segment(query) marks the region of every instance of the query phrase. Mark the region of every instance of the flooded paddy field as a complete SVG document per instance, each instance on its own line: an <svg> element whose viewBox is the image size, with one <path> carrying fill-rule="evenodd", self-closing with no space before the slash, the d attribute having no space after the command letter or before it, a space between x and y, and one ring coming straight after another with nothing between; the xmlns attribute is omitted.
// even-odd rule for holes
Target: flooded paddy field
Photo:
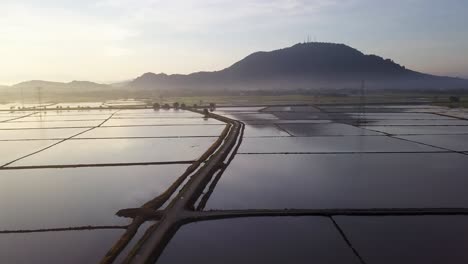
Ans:
<svg viewBox="0 0 468 264"><path fill-rule="evenodd" d="M244 136L237 154L221 176L214 181L205 203L200 206L205 214L216 217L205 225L221 225L220 217L231 218L232 225L258 221L260 216L266 219L286 219L293 214L298 219L303 219L304 215L326 216L340 233L342 241L347 241L359 263L418 263L437 262L464 263L468 257L465 248L466 242L468 197L464 189L468 182L466 175L468 168L468 121L459 114L447 115L447 108L427 106L381 106L363 107L357 106L289 106L269 107L257 110L239 108L217 109L218 113L228 115L245 123ZM161 259L181 263L180 256L175 256L176 248L194 258L204 258L208 255L202 249L194 252L181 241L182 237L188 240L203 236L204 244L209 232L197 235L197 225L204 230L200 223L184 226L167 247L169 253L163 252ZM271 246L267 255L276 259L286 256L301 264L296 258L300 253L289 252L289 247L277 248L268 241L275 240L270 237L259 244L266 247ZM248 250L256 246L222 248L227 255L236 250L235 256L253 259L258 255ZM268 232L250 231L245 227L247 237L255 241ZM354 263L351 258L345 260L318 260L318 263ZM222 242L228 244L238 238L230 234L225 227L227 242L217 236ZM309 242L311 252L321 246ZM323 241L329 241L321 232L315 232ZM196 263L210 263L209 257ZM314 262L314 257L304 257L307 261ZM282 232L272 227L270 232ZM342 252L338 245L335 252Z"/></svg>
<svg viewBox="0 0 468 264"><path fill-rule="evenodd" d="M37 228L97 225L124 225L129 223L129 219L117 217L115 213L120 209L138 207L149 199L162 193L185 171L187 165L175 165L122 166L104 167L58 168L23 169L1 170L0 187L2 198L0 205L3 211L0 226L0 230L11 229L33 229Z"/></svg>
<svg viewBox="0 0 468 264"><path fill-rule="evenodd" d="M42 109L35 111L0 111L0 208L2 212L0 219L0 263L98 263L121 237L132 222L131 218L116 216L117 212L122 209L140 207L152 199L164 193L216 141L225 128L224 123L190 111L176 110L131 109L49 110ZM134 240L121 252L126 255L146 231L151 221L143 223ZM122 261L125 256L120 256L117 260Z"/></svg>
<svg viewBox="0 0 468 264"><path fill-rule="evenodd" d="M344 241L331 220L325 217L258 217L254 218L228 219L188 224L179 230L161 256L158 263L182 263L188 260L192 263L304 263L361 263Z"/></svg>
<svg viewBox="0 0 468 264"><path fill-rule="evenodd" d="M0 220L0 262L28 263L33 259L49 263L377 263L418 263L437 262L464 263L468 256L466 250L468 199L465 188L468 183L468 121L460 114L442 107L418 105L356 105L237 107L217 108L208 118L194 110L111 109L124 103L116 101L100 105L106 109L57 111L6 111L0 113L0 179L2 216ZM44 245L41 241L49 241L54 250Z"/></svg>
<svg viewBox="0 0 468 264"><path fill-rule="evenodd" d="M358 217L338 216L334 219L342 228L347 235L350 242L366 261L366 263L383 263L381 264L398 263L406 264L415 263L466 263L467 258L466 247L468 240L468 218L465 216L417 216Z"/></svg>
<svg viewBox="0 0 468 264"><path fill-rule="evenodd" d="M122 235L124 230L115 229L101 230L65 231L41 232L22 234L0 234L0 254L3 263L98 263L109 247Z"/></svg>

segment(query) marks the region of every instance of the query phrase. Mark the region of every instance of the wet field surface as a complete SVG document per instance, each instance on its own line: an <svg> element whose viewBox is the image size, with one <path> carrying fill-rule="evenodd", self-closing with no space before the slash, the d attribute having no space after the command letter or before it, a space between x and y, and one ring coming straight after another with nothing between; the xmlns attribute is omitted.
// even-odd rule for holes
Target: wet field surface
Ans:
<svg viewBox="0 0 468 264"><path fill-rule="evenodd" d="M104 109L96 110L1 111L0 116L0 247L0 263L98 263L124 232L131 219L117 216L116 212L122 209L139 207L151 199L165 192L182 173L210 147L223 131L225 124L214 119L205 119L200 114L182 110L119 110ZM122 254L128 254L150 225L149 221L142 225L140 230ZM123 260L123 255L115 263Z"/></svg>
<svg viewBox="0 0 468 264"><path fill-rule="evenodd" d="M219 113L226 114L245 122L245 133L239 152L217 183L204 209L208 212L224 210L249 211L257 209L284 210L338 210L337 214L331 213L329 217L350 248L354 249L354 256L358 256L358 263L465 263L468 259L466 250L468 223L465 215L436 215L424 214L392 216L392 210L407 210L413 213L419 210L444 209L448 211L468 208L468 196L464 188L468 183L467 173L468 167L468 121L458 116L439 115L447 109L429 106L376 106L363 108L354 106L302 107L270 107L259 110L236 108L229 110L218 109ZM181 241L203 236L202 243L221 244L238 243L243 246L224 248L226 256L232 254L238 257L254 258L256 254L248 251L254 247L232 235L228 226L218 233L226 232L226 236L211 238L208 232L197 235L199 229L210 228L197 224L185 226L168 247L168 252L163 252L162 259L182 263L181 256L174 256L177 249L201 261L195 263L207 263L210 253L188 247ZM296 257L301 255L288 246L278 247L271 245L272 235L261 231L252 230L245 235L264 246L270 245L271 262L285 256L291 258L293 263L301 263ZM383 210L387 216L344 216L347 210ZM303 256L310 263L354 263L352 258L337 260L321 259L317 257ZM232 223L264 221L277 221L278 217L253 217L240 220L232 219ZM309 250L320 249L323 244L318 245L309 241ZM330 241L327 234L317 232L321 241ZM228 220L213 220L213 228ZM275 228L270 228L271 233L282 233ZM343 252L339 246L334 245L336 252ZM292 227L285 224L281 228Z"/></svg>
<svg viewBox="0 0 468 264"><path fill-rule="evenodd" d="M408 216L366 217L353 217L339 216L334 218L346 234L351 243L367 263L383 263L381 264L398 263L406 264L415 263L466 263L468 259L466 250L466 246L468 242L468 220L466 216L426 216L422 217Z"/></svg>
<svg viewBox="0 0 468 264"><path fill-rule="evenodd" d="M117 238L123 233L123 230L114 229L116 230L69 231L43 232L20 234L0 234L0 255L2 259L2 263L98 263L100 259L112 245Z"/></svg>
<svg viewBox="0 0 468 264"><path fill-rule="evenodd" d="M467 215L468 123L463 114L441 107L417 105L331 106L226 107L217 109L214 113L240 121L245 125L238 144L226 166L215 174L193 206L193 219L181 222L169 237L157 258L157 263L465 263L468 257L466 249L468 233ZM103 109L99 110L30 111L0 112L0 244L0 263L99 263L129 227L133 220L115 215L121 209L138 208L154 198L163 195L217 140L226 126L224 122L189 111L137 109ZM126 263L128 254L147 238L158 222L148 218L139 225L134 236L115 259L115 263ZM157 211L161 213L187 182L190 176ZM117 101L107 103L114 106L124 104Z"/></svg>
<svg viewBox="0 0 468 264"><path fill-rule="evenodd" d="M185 169L187 165L149 165L145 166L86 167L80 168L49 168L16 170L16 169L0 171L1 175L0 182L2 197L0 204L2 211L2 216L0 224L0 230L11 229L28 229L94 225L128 225L129 219L114 216L119 209L139 206L151 198L165 191Z"/></svg>
<svg viewBox="0 0 468 264"><path fill-rule="evenodd" d="M247 218L210 221L189 224L181 228L171 241L159 259L158 263L183 263L188 260L192 263L304 263L359 263L359 261L337 231L331 220L325 217L278 217L276 218Z"/></svg>

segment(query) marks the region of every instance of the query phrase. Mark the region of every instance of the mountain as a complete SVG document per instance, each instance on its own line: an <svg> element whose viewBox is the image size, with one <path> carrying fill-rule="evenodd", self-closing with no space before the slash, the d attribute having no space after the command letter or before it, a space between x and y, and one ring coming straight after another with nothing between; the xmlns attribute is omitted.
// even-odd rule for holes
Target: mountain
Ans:
<svg viewBox="0 0 468 264"><path fill-rule="evenodd" d="M108 85L85 81L74 81L66 83L60 82L54 82L38 80L32 80L5 87L0 89L0 97L5 100L11 101L26 100L36 101L40 98L45 101L51 101L58 102L64 100L97 100L103 98L121 98L126 96L127 92L122 88L118 88Z"/></svg>
<svg viewBox="0 0 468 264"><path fill-rule="evenodd" d="M291 47L267 52L256 52L235 63L231 66L222 70L213 72L199 72L186 75L174 74L176 75L145 73L128 84L131 88L138 89L175 90L206 89L277 89L350 88L358 86L364 80L375 88L407 89L411 88L418 89L431 89L468 88L468 81L456 78L434 76L410 70L390 60L374 55L367 55L355 49L343 44L325 43L314 43L297 44Z"/></svg>
<svg viewBox="0 0 468 264"><path fill-rule="evenodd" d="M109 85L101 84L96 83L87 81L73 81L68 83L56 82L45 81L39 80L28 81L19 83L12 86L12 88L16 88L16 89L20 88L26 90L36 90L40 88L44 90L59 90L57 91L68 89L79 89L88 91L89 90L94 90L105 89L110 87Z"/></svg>

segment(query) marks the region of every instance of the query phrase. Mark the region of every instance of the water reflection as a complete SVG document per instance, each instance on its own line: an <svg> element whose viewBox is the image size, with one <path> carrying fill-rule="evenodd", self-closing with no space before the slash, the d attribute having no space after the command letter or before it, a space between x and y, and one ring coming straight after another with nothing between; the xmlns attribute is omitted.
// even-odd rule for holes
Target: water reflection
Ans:
<svg viewBox="0 0 468 264"><path fill-rule="evenodd" d="M411 142L396 139L384 136L368 136L364 137L358 136L334 137L321 137L320 136L307 138L301 137L260 138L245 138L240 148L240 153L313 153L356 152L422 152L440 151L440 149L430 147Z"/></svg>
<svg viewBox="0 0 468 264"><path fill-rule="evenodd" d="M128 224L129 220L115 216L116 211L125 208L138 207L149 200L165 191L175 179L185 171L187 165L160 165L154 166L83 168L14 170L0 171L0 230L50 228L91 225Z"/></svg>
<svg viewBox="0 0 468 264"><path fill-rule="evenodd" d="M287 131L291 134L295 136L305 137L310 136L344 136L367 135L384 135L381 133L368 130L345 124L337 123L332 123L330 124L279 124L279 126Z"/></svg>
<svg viewBox="0 0 468 264"><path fill-rule="evenodd" d="M58 140L40 140L36 141L0 141L0 166L10 162L34 152L41 150L58 142Z"/></svg>
<svg viewBox="0 0 468 264"><path fill-rule="evenodd" d="M88 121L82 120L77 120L73 121L43 121L19 122L21 121L13 122L8 122L0 123L0 129L31 129L52 128L64 128L71 127L75 128L82 127L93 127L98 125L104 121L100 120Z"/></svg>
<svg viewBox="0 0 468 264"><path fill-rule="evenodd" d="M465 173L468 169L468 156L455 154L366 154L356 155L352 154L306 155L238 155L223 174L207 205L206 209L242 209L265 208L273 209L294 208L316 208L320 209L333 208L410 208L431 207L436 208L447 207L468 208L468 197L465 187L468 183Z"/></svg>
<svg viewBox="0 0 468 264"><path fill-rule="evenodd" d="M99 138L122 137L188 137L207 136L218 137L226 126L224 125L214 125L210 126L200 125L191 125L186 127L174 126L156 126L134 127L100 127L85 133L76 138Z"/></svg>
<svg viewBox="0 0 468 264"><path fill-rule="evenodd" d="M135 138L133 139L80 139L68 140L42 152L21 160L12 164L12 166L56 165L77 164L89 164L147 162L158 162L194 160L201 156L205 151L217 138Z"/></svg>
<svg viewBox="0 0 468 264"><path fill-rule="evenodd" d="M426 263L443 263L460 264L468 262L468 251L465 249L468 244L468 216L421 216L377 217L351 217L339 216L334 218L346 234L348 238L366 262L371 263L391 264L398 263L403 264Z"/></svg>
<svg viewBox="0 0 468 264"><path fill-rule="evenodd" d="M210 221L190 224L182 227L169 243L157 262L158 263L269 263L358 263L359 262L333 225L330 219L323 217L284 217L266 218L246 218L227 220Z"/></svg>
<svg viewBox="0 0 468 264"><path fill-rule="evenodd" d="M432 145L448 149L455 151L463 151L468 152L468 135L410 135L408 136L397 136L400 138Z"/></svg>
<svg viewBox="0 0 468 264"><path fill-rule="evenodd" d="M155 125L198 125L202 124L206 125L210 125L214 124L219 125L225 124L215 119L205 119L201 118L165 118L167 119L159 118L141 118L127 119L113 118L106 122L103 126L141 126L146 125L144 126Z"/></svg>
<svg viewBox="0 0 468 264"><path fill-rule="evenodd" d="M97 263L105 254L112 244L123 232L122 230L96 230L92 231L74 231L52 232L39 233L17 234L0 234L0 263L7 263L24 264L29 263L42 263L59 264L68 263L72 264L93 263Z"/></svg>
<svg viewBox="0 0 468 264"><path fill-rule="evenodd" d="M281 129L277 126L273 124L269 125L246 125L244 131L244 137L269 137L290 136L287 132Z"/></svg>
<svg viewBox="0 0 468 264"><path fill-rule="evenodd" d="M0 140L26 140L33 139L38 140L47 139L65 139L84 131L88 128L63 128L61 129L29 129L21 130L23 129L13 130L0 130Z"/></svg>
<svg viewBox="0 0 468 264"><path fill-rule="evenodd" d="M404 135L419 135L442 134L468 134L468 126L373 126L368 128L373 130L395 135L403 134ZM456 138L456 136L455 136L451 138Z"/></svg>

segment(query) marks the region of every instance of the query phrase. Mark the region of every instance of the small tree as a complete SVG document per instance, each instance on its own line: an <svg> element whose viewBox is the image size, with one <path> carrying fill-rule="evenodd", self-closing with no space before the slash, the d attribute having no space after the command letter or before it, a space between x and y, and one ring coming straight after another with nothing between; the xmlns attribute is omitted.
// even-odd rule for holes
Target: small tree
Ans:
<svg viewBox="0 0 468 264"><path fill-rule="evenodd" d="M170 109L170 105L166 103L166 104L163 105L163 108L166 109Z"/></svg>
<svg viewBox="0 0 468 264"><path fill-rule="evenodd" d="M173 104L173 108L177 110L178 108L179 110L179 106L180 106L178 102L174 102Z"/></svg>
<svg viewBox="0 0 468 264"><path fill-rule="evenodd" d="M207 118L208 118L210 114L209 113L208 109L206 108L204 108L203 111L204 117Z"/></svg>
<svg viewBox="0 0 468 264"><path fill-rule="evenodd" d="M154 111L155 110L159 110L160 108L160 104L158 103L154 103L153 106Z"/></svg>
<svg viewBox="0 0 468 264"><path fill-rule="evenodd" d="M451 103L459 103L460 101L460 97L458 96L450 96L449 99Z"/></svg>
<svg viewBox="0 0 468 264"><path fill-rule="evenodd" d="M180 107L182 108L180 109L186 109L186 104L184 103L182 103Z"/></svg>
<svg viewBox="0 0 468 264"><path fill-rule="evenodd" d="M196 109L198 108L198 105L197 104L193 104L193 108Z"/></svg>
<svg viewBox="0 0 468 264"><path fill-rule="evenodd" d="M212 112L216 109L216 104L214 103L210 103L209 105L211 113Z"/></svg>

